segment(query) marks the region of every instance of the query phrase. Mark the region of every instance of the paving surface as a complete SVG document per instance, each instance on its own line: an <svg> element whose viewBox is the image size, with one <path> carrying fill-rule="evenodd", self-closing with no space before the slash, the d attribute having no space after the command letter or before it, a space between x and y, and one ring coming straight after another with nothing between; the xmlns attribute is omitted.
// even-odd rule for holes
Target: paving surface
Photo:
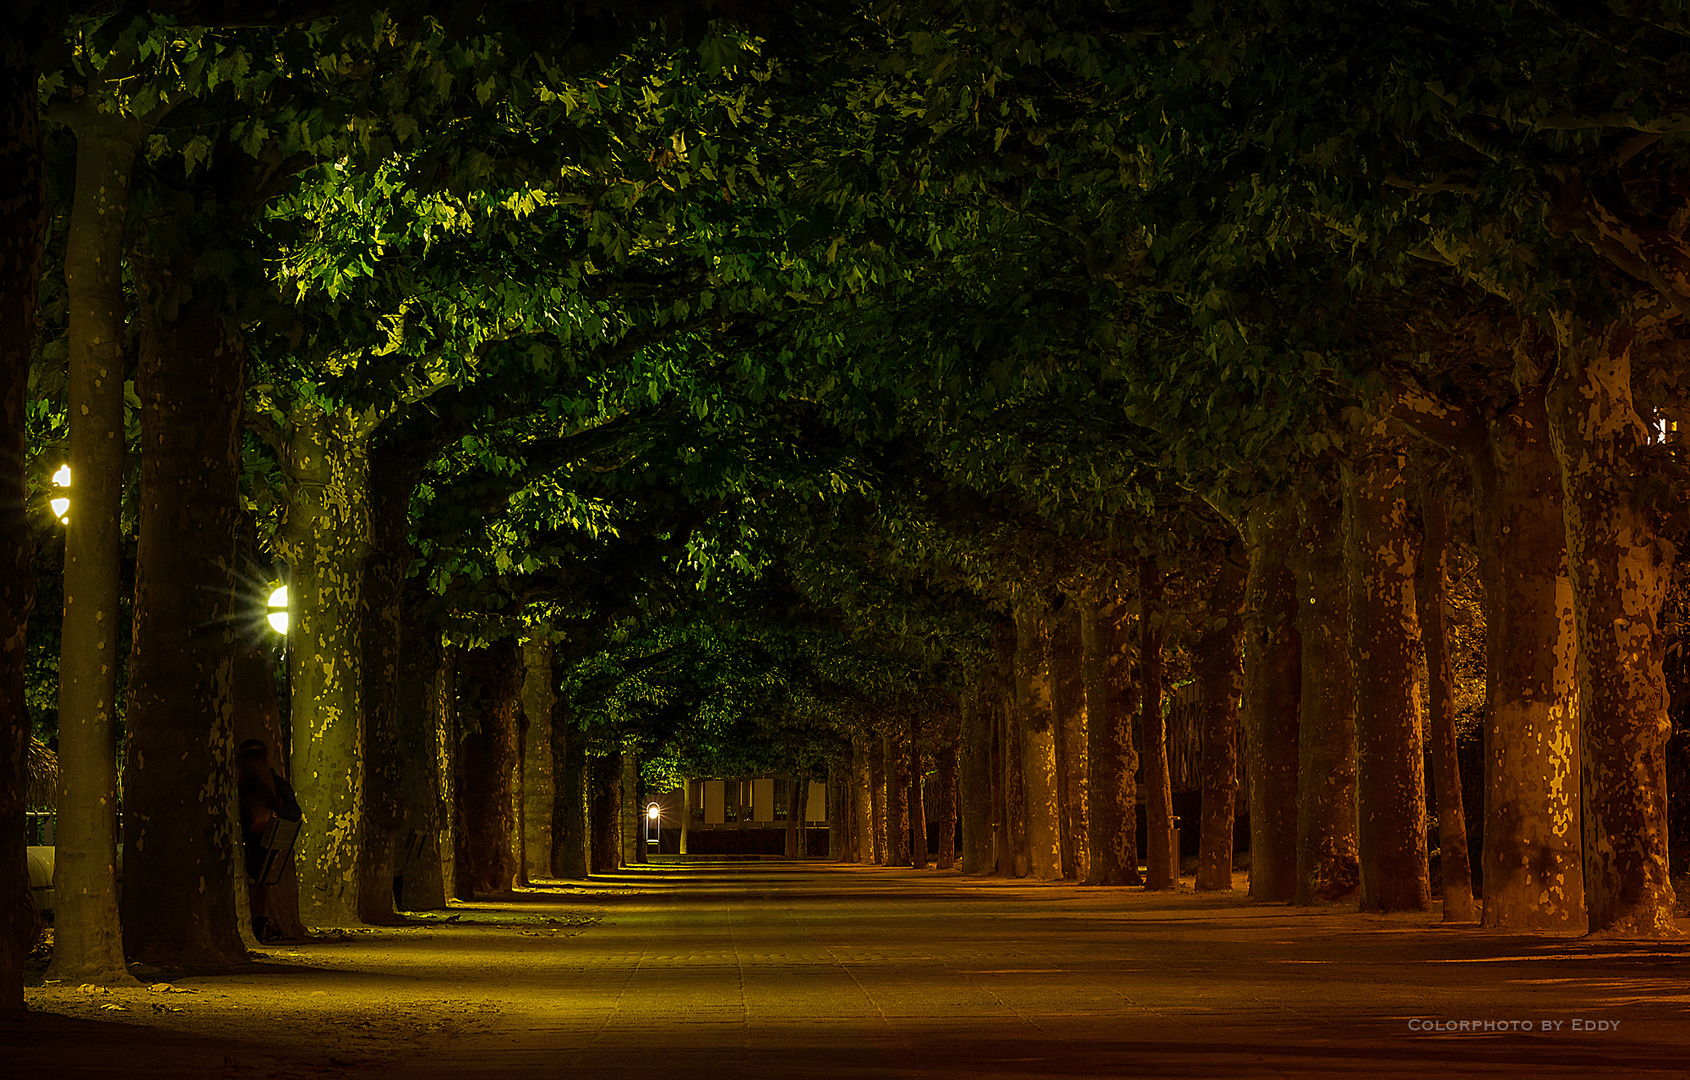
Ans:
<svg viewBox="0 0 1690 1080"><path fill-rule="evenodd" d="M547 889L454 909L455 920L282 948L248 971L170 978L172 992L39 986L29 992L39 1017L0 1031L0 1076L100 1076L689 1077L1317 1077L1690 1075L1690 947L1440 929L1434 915L1380 917L1248 903L1241 897L1028 885L942 873L809 864L747 863L656 867L588 887Z"/></svg>

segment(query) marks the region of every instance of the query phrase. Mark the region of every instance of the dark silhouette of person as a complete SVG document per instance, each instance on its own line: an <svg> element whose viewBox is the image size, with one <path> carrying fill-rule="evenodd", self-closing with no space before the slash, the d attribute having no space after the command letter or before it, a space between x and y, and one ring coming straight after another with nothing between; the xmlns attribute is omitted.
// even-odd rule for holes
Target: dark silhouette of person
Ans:
<svg viewBox="0 0 1690 1080"><path fill-rule="evenodd" d="M281 935L269 926L267 906L269 887L259 883L265 856L262 840L266 828L273 817L295 822L302 821L302 813L294 792L288 782L271 768L264 742L253 738L240 744L237 753L238 792L243 834L245 863L249 884L250 912L254 936L261 942L273 942Z"/></svg>

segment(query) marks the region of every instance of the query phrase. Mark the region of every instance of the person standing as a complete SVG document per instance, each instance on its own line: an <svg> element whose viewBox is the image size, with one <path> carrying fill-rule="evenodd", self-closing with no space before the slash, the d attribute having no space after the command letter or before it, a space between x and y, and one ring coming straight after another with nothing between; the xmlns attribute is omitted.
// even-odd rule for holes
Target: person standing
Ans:
<svg viewBox="0 0 1690 1080"><path fill-rule="evenodd" d="M243 834L245 863L249 886L249 901L253 934L262 944L274 941L280 937L269 925L267 904L269 887L261 882L266 849L261 842L273 817L292 822L302 821L302 812L291 785L270 767L265 743L253 738L242 743L237 752L238 793Z"/></svg>

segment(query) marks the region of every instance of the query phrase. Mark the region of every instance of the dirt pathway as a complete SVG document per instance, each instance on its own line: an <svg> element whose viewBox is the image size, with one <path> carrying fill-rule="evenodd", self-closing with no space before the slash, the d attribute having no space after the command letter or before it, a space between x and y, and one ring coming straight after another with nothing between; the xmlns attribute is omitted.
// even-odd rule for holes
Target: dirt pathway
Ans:
<svg viewBox="0 0 1690 1080"><path fill-rule="evenodd" d="M27 992L38 1017L0 1031L0 1073L7 1077L147 1076L652 1077L1083 1076L1682 1076L1690 1072L1690 948L1440 930L1431 916L1385 917L1246 904L1241 898L1022 885L927 872L768 863L651 869L587 888L539 889L508 902L461 905L421 926L343 934L340 939L272 949L248 971L167 976L170 988L91 993L74 987L34 986Z"/></svg>

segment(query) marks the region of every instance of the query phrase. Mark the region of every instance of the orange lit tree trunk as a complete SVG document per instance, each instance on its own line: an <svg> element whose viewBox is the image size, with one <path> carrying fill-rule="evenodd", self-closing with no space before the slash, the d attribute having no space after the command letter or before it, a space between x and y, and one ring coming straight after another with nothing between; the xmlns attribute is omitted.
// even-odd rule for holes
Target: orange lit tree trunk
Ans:
<svg viewBox="0 0 1690 1080"><path fill-rule="evenodd" d="M1173 810L1163 707L1163 642L1165 615L1163 605L1161 573L1153 557L1145 557L1139 561L1139 593L1142 612L1139 627L1139 667L1141 678L1140 725L1145 793L1146 857L1145 887L1150 890L1171 890L1178 886L1178 853L1172 843Z"/></svg>
<svg viewBox="0 0 1690 1080"><path fill-rule="evenodd" d="M127 955L156 964L212 967L246 960L236 922L238 820L235 800L232 690L241 464L239 437L245 374L245 347L217 313L194 300L177 305L173 319L161 316L143 329L138 387L144 450L140 481L133 642L129 680L127 767L124 776L124 888L121 906ZM307 820L307 828L330 827Z"/></svg>
<svg viewBox="0 0 1690 1080"><path fill-rule="evenodd" d="M1017 702L1016 727L1021 745L1025 832L1029 875L1044 880L1060 880L1062 873L1060 846L1056 745L1052 699L1048 610L1042 599L1024 595L1016 604L1016 642L1015 661Z"/></svg>
<svg viewBox="0 0 1690 1080"><path fill-rule="evenodd" d="M1200 891L1223 891L1232 889L1234 817L1238 783L1237 738L1238 713L1243 686L1242 653L1243 627L1242 612L1247 572L1241 543L1222 553L1216 579L1209 592L1207 611L1195 648L1194 667L1202 719L1201 804L1200 842L1195 886Z"/></svg>
<svg viewBox="0 0 1690 1080"><path fill-rule="evenodd" d="M1003 694L999 728L1002 799L1003 842L1000 846L998 873L1015 878L1028 877L1030 870L1026 813L1026 793L1022 731L1018 716L1020 708L1018 695L1012 690Z"/></svg>
<svg viewBox="0 0 1690 1080"><path fill-rule="evenodd" d="M852 861L861 864L874 864L873 809L870 795L872 786L868 753L861 739L854 739L852 745L850 801L850 811L854 817Z"/></svg>
<svg viewBox="0 0 1690 1080"><path fill-rule="evenodd" d="M1659 618L1676 553L1651 511L1632 490L1637 478L1648 476L1647 430L1633 403L1631 381L1633 328L1622 322L1596 331L1569 315L1557 320L1557 364L1546 402L1554 450L1560 467L1566 539L1579 641L1578 674L1583 725L1582 751L1584 883L1591 933L1640 937L1675 937L1673 888L1669 879L1665 747L1670 731L1663 666L1664 644Z"/></svg>
<svg viewBox="0 0 1690 1080"><path fill-rule="evenodd" d="M884 737L876 735L870 737L867 754L869 778L870 850L873 862L878 865L889 865L887 789L887 757Z"/></svg>
<svg viewBox="0 0 1690 1080"><path fill-rule="evenodd" d="M1419 608L1428 679L1430 746L1438 818L1441 878L1444 901L1443 922L1463 923L1476 921L1455 726L1453 689L1447 630L1447 551L1449 540L1448 508L1442 478L1429 481L1422 493L1423 538Z"/></svg>
<svg viewBox="0 0 1690 1080"><path fill-rule="evenodd" d="M1083 881L1089 876L1089 836L1087 830L1086 735L1087 723L1079 599L1069 596L1052 625L1051 657L1054 713L1057 747L1062 867L1064 879Z"/></svg>
<svg viewBox="0 0 1690 1080"><path fill-rule="evenodd" d="M1086 881L1094 886L1142 885L1137 856L1136 817L1138 756L1132 737L1137 692L1132 679L1132 636L1126 604L1116 599L1101 603L1089 596L1080 601L1084 688L1087 702L1088 817L1090 868Z"/></svg>
<svg viewBox="0 0 1690 1080"><path fill-rule="evenodd" d="M1251 858L1249 897L1263 901L1290 901L1295 893L1301 675L1301 645L1296 625L1296 583L1286 559L1296 539L1297 524L1294 504L1279 497L1256 499L1240 521L1250 566L1245 606L1245 692L1242 715L1245 731Z"/></svg>
<svg viewBox="0 0 1690 1080"><path fill-rule="evenodd" d="M1474 485L1474 515L1486 620L1487 708L1484 842L1482 854L1483 924L1500 929L1583 929L1587 922L1584 900L1580 796L1577 634L1558 472L1541 395L1529 386L1521 399L1489 423L1488 439L1467 457Z"/></svg>
<svg viewBox="0 0 1690 1080"><path fill-rule="evenodd" d="M1355 771L1355 703L1349 647L1349 605L1344 564L1342 505L1340 499L1318 492L1305 492L1299 499L1300 531L1293 561L1297 578L1297 624L1301 647L1299 742L1300 793L1298 803L1296 885L1292 903L1307 905L1352 895L1358 883Z"/></svg>
<svg viewBox="0 0 1690 1080"><path fill-rule="evenodd" d="M1415 677L1419 640L1414 589L1417 562L1402 478L1403 458L1400 447L1376 427L1358 442L1365 456L1345 468L1345 557L1350 619L1350 650L1355 702L1358 859L1361 910L1367 911L1424 910L1429 904L1422 718Z"/></svg>
<svg viewBox="0 0 1690 1080"><path fill-rule="evenodd" d="M522 750L523 802L522 857L525 878L555 876L552 860L552 827L556 794L555 757L552 745L553 653L552 642L543 638L530 638L523 646L524 678L522 692L523 731L524 735Z"/></svg>

